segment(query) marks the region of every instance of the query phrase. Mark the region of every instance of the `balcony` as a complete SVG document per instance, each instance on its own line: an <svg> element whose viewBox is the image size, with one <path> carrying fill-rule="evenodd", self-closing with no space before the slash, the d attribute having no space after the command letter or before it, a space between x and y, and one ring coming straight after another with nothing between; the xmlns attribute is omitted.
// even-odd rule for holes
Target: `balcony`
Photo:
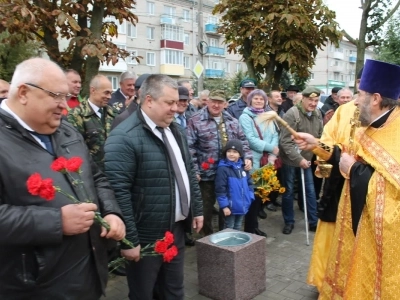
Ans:
<svg viewBox="0 0 400 300"><path fill-rule="evenodd" d="M213 24L209 23L210 24L205 24L205 33L209 34L220 35L217 31L218 30L218 26L217 24Z"/></svg>
<svg viewBox="0 0 400 300"><path fill-rule="evenodd" d="M333 53L333 57L334 59L338 59L343 60L344 58L344 54L343 52L336 51Z"/></svg>
<svg viewBox="0 0 400 300"><path fill-rule="evenodd" d="M160 74L163 74L171 76L183 76L184 74L184 67L183 65L169 64L161 64L160 67Z"/></svg>
<svg viewBox="0 0 400 300"><path fill-rule="evenodd" d="M352 63L356 63L357 57L355 56L349 56L349 62Z"/></svg>
<svg viewBox="0 0 400 300"><path fill-rule="evenodd" d="M160 20L160 24L178 25L180 25L180 23L179 18L169 15L161 15Z"/></svg>
<svg viewBox="0 0 400 300"><path fill-rule="evenodd" d="M205 55L223 56L225 56L225 50L226 49L212 46L209 46L208 49L207 53Z"/></svg>
<svg viewBox="0 0 400 300"><path fill-rule="evenodd" d="M330 71L335 72L343 73L344 71L344 67L342 66L332 66L330 70Z"/></svg>
<svg viewBox="0 0 400 300"><path fill-rule="evenodd" d="M205 69L205 77L208 78L220 78L224 76L224 70L210 69Z"/></svg>

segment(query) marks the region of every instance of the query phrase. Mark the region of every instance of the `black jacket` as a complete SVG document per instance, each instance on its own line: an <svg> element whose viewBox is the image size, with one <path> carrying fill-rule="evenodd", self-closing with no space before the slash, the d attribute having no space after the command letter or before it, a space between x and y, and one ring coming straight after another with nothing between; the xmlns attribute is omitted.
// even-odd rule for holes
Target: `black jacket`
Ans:
<svg viewBox="0 0 400 300"><path fill-rule="evenodd" d="M338 108L339 104L333 100L332 96L331 95L325 100L324 104L321 108L322 115L325 116L326 112L331 109L336 110Z"/></svg>
<svg viewBox="0 0 400 300"><path fill-rule="evenodd" d="M105 172L115 191L116 198L120 206L126 223L127 239L136 245L152 243L157 239L163 238L165 232L172 229L175 219L175 183L172 168L165 145L152 131L145 121L140 106L136 111L111 132L105 146ZM191 215L195 217L203 215L201 195L184 131L177 123L173 122L169 126L180 148L189 178L191 201ZM186 226L190 226L191 220L187 218Z"/></svg>
<svg viewBox="0 0 400 300"><path fill-rule="evenodd" d="M2 149L0 155L0 299L25 299L87 300L98 299L105 288L108 272L105 239L100 238L101 227L95 223L89 231L83 234L64 236L62 226L61 207L73 203L68 198L58 193L51 202L28 193L26 182L29 176L37 172L44 178L52 178L56 186L69 193L74 195L81 201L85 200L78 187L74 187L71 180L66 176L49 168L55 157L48 152L8 113L0 108L0 136ZM82 172L81 176L88 193L88 197L96 203L103 216L111 213L121 215L112 191L105 177L92 160L80 134L67 122L63 120L60 126L51 137L56 156L72 157L77 155L83 159Z"/></svg>

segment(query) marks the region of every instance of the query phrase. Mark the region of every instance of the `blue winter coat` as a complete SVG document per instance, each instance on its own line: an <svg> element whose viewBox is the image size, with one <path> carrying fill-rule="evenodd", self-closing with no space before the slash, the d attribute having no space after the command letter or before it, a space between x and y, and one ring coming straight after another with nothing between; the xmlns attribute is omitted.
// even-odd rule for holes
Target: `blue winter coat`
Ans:
<svg viewBox="0 0 400 300"><path fill-rule="evenodd" d="M272 154L274 147L278 146L279 140L279 134L272 123L267 127L259 126L263 137L261 141L253 120L257 116L246 107L239 119L239 122L248 141L253 155L253 167L252 171L260 168L260 161L264 151Z"/></svg>
<svg viewBox="0 0 400 300"><path fill-rule="evenodd" d="M218 165L215 181L215 190L220 209L229 207L233 215L244 215L247 213L251 203L254 199L254 189L251 177L250 178L249 172L244 171L243 162L240 158L237 162L232 162L226 159L221 159Z"/></svg>

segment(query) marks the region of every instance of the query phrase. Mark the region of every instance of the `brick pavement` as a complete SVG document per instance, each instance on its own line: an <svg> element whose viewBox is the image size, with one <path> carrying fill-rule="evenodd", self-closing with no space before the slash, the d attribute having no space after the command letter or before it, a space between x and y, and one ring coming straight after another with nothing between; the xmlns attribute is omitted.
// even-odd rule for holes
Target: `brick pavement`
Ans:
<svg viewBox="0 0 400 300"><path fill-rule="evenodd" d="M260 220L260 228L268 234L266 241L267 245L266 263L267 273L267 290L253 299L258 300L315 300L319 297L317 291L313 286L308 286L305 282L307 274L314 234L310 232L310 246L306 246L306 235L304 225L304 216L302 212L297 209L297 203L295 207L296 222L295 227L291 235L285 235L281 233L283 222L280 209L276 212L267 211L268 217L266 220ZM204 300L208 298L198 294L197 268L196 257L196 247L186 247L185 270L185 299L198 300ZM106 293L108 295L100 300L128 300L128 289L125 277L116 277L110 279Z"/></svg>

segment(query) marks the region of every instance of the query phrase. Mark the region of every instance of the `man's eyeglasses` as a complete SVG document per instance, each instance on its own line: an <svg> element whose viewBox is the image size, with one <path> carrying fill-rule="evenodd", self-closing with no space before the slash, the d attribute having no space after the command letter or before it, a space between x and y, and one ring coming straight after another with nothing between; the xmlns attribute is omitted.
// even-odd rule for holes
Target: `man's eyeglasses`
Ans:
<svg viewBox="0 0 400 300"><path fill-rule="evenodd" d="M58 103L62 101L68 101L72 96L71 94L57 93L50 91L34 84L30 83L25 83L26 85L34 87L39 89L45 92L50 96L54 98L54 100Z"/></svg>

